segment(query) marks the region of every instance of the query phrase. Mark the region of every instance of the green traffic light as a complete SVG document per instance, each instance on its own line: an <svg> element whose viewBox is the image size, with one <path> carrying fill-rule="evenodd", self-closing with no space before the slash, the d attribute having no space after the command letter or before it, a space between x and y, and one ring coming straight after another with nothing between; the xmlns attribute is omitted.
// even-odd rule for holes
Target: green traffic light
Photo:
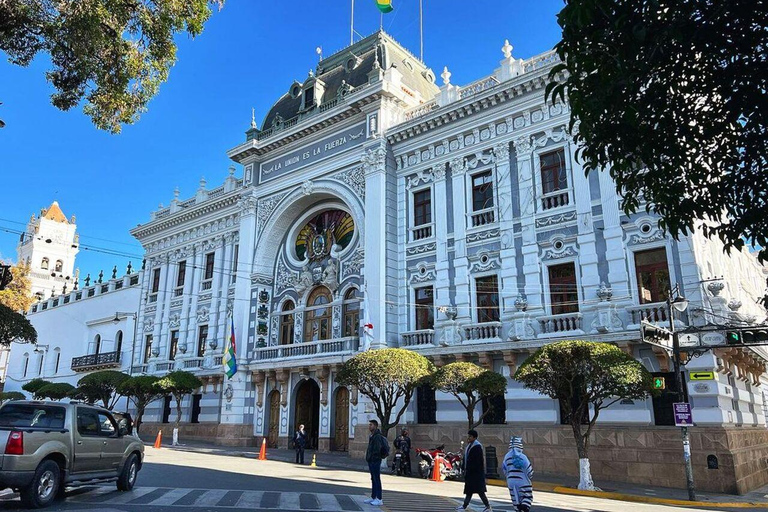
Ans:
<svg viewBox="0 0 768 512"><path fill-rule="evenodd" d="M727 333L727 344L737 344L741 342L740 333L737 331L730 331L728 332Z"/></svg>
<svg viewBox="0 0 768 512"><path fill-rule="evenodd" d="M653 388L656 389L665 389L666 385L664 377L655 377L653 380Z"/></svg>

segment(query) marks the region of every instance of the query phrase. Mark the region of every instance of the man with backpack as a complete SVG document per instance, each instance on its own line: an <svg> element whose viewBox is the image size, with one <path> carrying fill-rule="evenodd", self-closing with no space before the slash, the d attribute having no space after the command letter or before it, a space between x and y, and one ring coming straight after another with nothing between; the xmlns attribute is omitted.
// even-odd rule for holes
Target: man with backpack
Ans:
<svg viewBox="0 0 768 512"><path fill-rule="evenodd" d="M372 489L371 498L364 501L375 506L381 506L383 503L382 499L381 466L382 460L388 457L389 453L389 443L380 430L379 425L377 420L373 419L369 421L369 428L370 434L368 446L366 453L366 461L368 462L372 483Z"/></svg>

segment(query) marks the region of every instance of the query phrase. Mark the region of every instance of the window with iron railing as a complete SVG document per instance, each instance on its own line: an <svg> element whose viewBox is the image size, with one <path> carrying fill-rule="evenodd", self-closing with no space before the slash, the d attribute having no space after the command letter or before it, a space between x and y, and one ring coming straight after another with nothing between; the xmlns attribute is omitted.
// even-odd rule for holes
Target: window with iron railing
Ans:
<svg viewBox="0 0 768 512"><path fill-rule="evenodd" d="M360 301L357 295L357 288L350 288L345 294L342 308L344 321L343 328L343 336L347 337L352 336L357 336L359 332L360 316Z"/></svg>
<svg viewBox="0 0 768 512"><path fill-rule="evenodd" d="M476 290L477 312L477 323L498 322L500 317L499 310L498 278L495 274L490 276L479 277L475 279Z"/></svg>
<svg viewBox="0 0 768 512"><path fill-rule="evenodd" d="M173 330L170 334L170 343L169 354L168 358L170 361L174 361L177 353L179 338L179 330Z"/></svg>
<svg viewBox="0 0 768 512"><path fill-rule="evenodd" d="M197 353L197 357L203 357L205 353L205 349L208 335L208 324L199 326L198 334Z"/></svg>
<svg viewBox="0 0 768 512"><path fill-rule="evenodd" d="M205 264L203 280L210 280L213 278L215 257L215 253L208 253L205 257Z"/></svg>
<svg viewBox="0 0 768 512"><path fill-rule="evenodd" d="M577 283L575 267L574 263L566 263L548 267L551 310L553 315L573 313L579 312Z"/></svg>
<svg viewBox="0 0 768 512"><path fill-rule="evenodd" d="M415 289L415 329L417 330L434 329L434 295L432 286L428 286Z"/></svg>

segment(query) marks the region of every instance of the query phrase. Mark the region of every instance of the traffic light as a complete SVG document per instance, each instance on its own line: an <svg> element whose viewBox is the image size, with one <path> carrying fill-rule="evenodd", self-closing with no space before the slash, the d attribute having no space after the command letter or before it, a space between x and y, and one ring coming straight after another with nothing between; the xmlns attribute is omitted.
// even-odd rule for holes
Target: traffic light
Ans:
<svg viewBox="0 0 768 512"><path fill-rule="evenodd" d="M666 389L666 381L665 377L654 377L653 380L653 389L659 390L663 390Z"/></svg>
<svg viewBox="0 0 768 512"><path fill-rule="evenodd" d="M741 334L739 331L727 331L726 336L726 343L729 345L736 345L742 343Z"/></svg>
<svg viewBox="0 0 768 512"><path fill-rule="evenodd" d="M642 321L641 326L641 334L643 340L654 341L658 343L671 345L672 341L672 333L668 330L657 326L647 321Z"/></svg>
<svg viewBox="0 0 768 512"><path fill-rule="evenodd" d="M741 338L742 342L746 344L755 343L763 343L768 342L768 329L751 329L741 331L742 336Z"/></svg>

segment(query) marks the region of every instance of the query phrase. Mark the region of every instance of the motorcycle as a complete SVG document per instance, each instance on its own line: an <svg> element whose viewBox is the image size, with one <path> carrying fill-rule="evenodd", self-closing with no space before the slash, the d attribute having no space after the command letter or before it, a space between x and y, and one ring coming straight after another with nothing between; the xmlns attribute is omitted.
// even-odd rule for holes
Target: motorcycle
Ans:
<svg viewBox="0 0 768 512"><path fill-rule="evenodd" d="M441 445L435 448L427 450L417 449L417 453L420 457L419 464L419 475L423 478L431 478L434 468L435 459L440 457L440 480L450 479L459 480L463 478L462 452L444 452L445 445Z"/></svg>
<svg viewBox="0 0 768 512"><path fill-rule="evenodd" d="M398 476L407 475L407 470L405 457L402 451L398 449L395 451L392 463L392 473Z"/></svg>
<svg viewBox="0 0 768 512"><path fill-rule="evenodd" d="M444 451L445 445L443 444L435 448L425 449L417 448L416 452L419 458L418 471L420 477L426 479L431 477L435 458L436 456L444 457Z"/></svg>

